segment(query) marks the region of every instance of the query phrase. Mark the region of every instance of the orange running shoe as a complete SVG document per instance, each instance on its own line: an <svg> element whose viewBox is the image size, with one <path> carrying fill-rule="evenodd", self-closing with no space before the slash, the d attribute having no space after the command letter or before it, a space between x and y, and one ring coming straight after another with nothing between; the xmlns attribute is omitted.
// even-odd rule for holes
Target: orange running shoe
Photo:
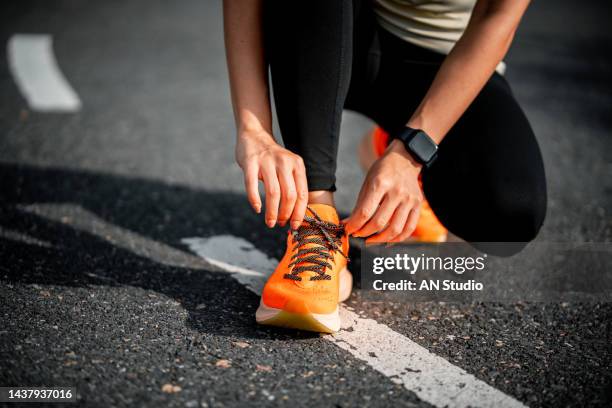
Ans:
<svg viewBox="0 0 612 408"><path fill-rule="evenodd" d="M445 242L448 236L448 232L435 215L428 202L424 199L422 203L420 215L415 230L408 241L427 242ZM389 135L382 128L375 126L373 130L367 133L364 137L359 148L359 157L363 170L367 171L376 160L383 155L389 143ZM419 182L422 190L422 184L420 176Z"/></svg>
<svg viewBox="0 0 612 408"><path fill-rule="evenodd" d="M348 237L339 221L339 217L334 207L322 204L309 204L303 223L299 228L288 232L286 253L264 287L259 307L256 312L256 321L260 324L277 326L317 332L331 333L340 330L340 319L338 311L338 303L349 297L352 284L352 277L347 269L348 252L349 246Z"/></svg>

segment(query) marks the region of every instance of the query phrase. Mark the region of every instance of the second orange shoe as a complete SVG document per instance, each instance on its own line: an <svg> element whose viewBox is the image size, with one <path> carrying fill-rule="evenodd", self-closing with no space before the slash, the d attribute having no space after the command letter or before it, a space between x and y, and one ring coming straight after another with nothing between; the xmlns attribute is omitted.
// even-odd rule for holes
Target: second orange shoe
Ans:
<svg viewBox="0 0 612 408"><path fill-rule="evenodd" d="M261 324L319 332L330 333L340 330L340 319L338 311L338 304L351 293L352 279L347 269L347 261L349 245L347 236L334 207L322 204L309 204L303 223L299 228L288 232L286 252L275 271L270 277L264 287L259 307L256 312L256 321Z"/></svg>

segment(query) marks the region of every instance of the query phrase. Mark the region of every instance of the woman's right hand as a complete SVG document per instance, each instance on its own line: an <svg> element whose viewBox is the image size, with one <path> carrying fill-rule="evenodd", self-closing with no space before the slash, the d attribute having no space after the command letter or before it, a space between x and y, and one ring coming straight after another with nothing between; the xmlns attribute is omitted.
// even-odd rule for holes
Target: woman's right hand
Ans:
<svg viewBox="0 0 612 408"><path fill-rule="evenodd" d="M279 145L274 139L271 134L263 130L251 131L241 131L238 137L235 152L236 160L243 171L247 195L250 204L258 214L261 210L261 200L258 189L258 180L262 180L265 188L266 204L265 222L270 229L277 223L283 227L289 219L292 229L297 229L301 224L305 214L308 198L308 191L305 168L302 158Z"/></svg>

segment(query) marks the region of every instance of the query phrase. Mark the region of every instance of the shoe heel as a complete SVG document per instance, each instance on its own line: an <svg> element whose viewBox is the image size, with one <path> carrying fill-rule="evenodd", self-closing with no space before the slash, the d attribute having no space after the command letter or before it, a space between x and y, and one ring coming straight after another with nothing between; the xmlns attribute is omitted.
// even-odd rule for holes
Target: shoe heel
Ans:
<svg viewBox="0 0 612 408"><path fill-rule="evenodd" d="M346 301L350 296L352 292L353 284L353 277L350 271L346 267L340 272L339 279L340 279L339 284L339 303Z"/></svg>

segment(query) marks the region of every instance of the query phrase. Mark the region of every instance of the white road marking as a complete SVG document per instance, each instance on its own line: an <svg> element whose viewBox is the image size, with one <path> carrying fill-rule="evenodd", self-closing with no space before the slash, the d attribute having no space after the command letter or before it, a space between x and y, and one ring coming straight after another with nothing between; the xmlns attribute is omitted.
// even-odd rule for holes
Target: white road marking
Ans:
<svg viewBox="0 0 612 408"><path fill-rule="evenodd" d="M440 407L526 407L522 403L496 389L409 339L386 326L371 319L362 318L345 307L341 307L343 330L333 335L323 337L368 364L373 368L414 393L421 399L433 405ZM189 248L208 262L213 263L219 266L237 264L240 268L227 268L233 277L260 295L267 276L273 272L278 262L255 248L250 242L238 237L225 235L208 238L187 238L182 240ZM253 275L253 271L264 272L259 276ZM243 275L243 270L249 271L249 275Z"/></svg>
<svg viewBox="0 0 612 408"><path fill-rule="evenodd" d="M325 340L330 341L397 383L416 394L422 400L439 407L526 407L521 402L505 394L386 326L371 319L363 318L342 306L343 330L331 336L323 336ZM136 254L164 264L227 273L255 293L260 295L267 276L273 272L277 262L259 250L251 243L241 238L228 235L205 238L186 238L181 241L199 256L197 257L111 224L79 206L70 204L32 204L18 208L49 219L61 222L105 240L111 244L131 251Z"/></svg>
<svg viewBox="0 0 612 408"><path fill-rule="evenodd" d="M90 212L77 205L69 204L34 204L17 206L20 210L41 216L47 219L66 224L78 230L86 232L96 236L119 248L127 250L139 256L144 257L164 265L170 266L226 272L207 262L201 258L164 244L147 238L133 232L109 223Z"/></svg>
<svg viewBox="0 0 612 408"><path fill-rule="evenodd" d="M27 34L15 34L8 41L7 49L9 68L18 87L32 110L44 112L76 112L82 107L81 101L64 76L59 68L53 52L51 35Z"/></svg>
<svg viewBox="0 0 612 408"><path fill-rule="evenodd" d="M40 240L23 233L8 229L4 228L0 225L0 238L30 245L38 246L48 248L52 248L53 246L52 244L46 241Z"/></svg>
<svg viewBox="0 0 612 408"><path fill-rule="evenodd" d="M252 291L257 294L261 293L268 275L273 271L278 261L270 257L258 250L248 241L229 235L214 236L214 239L192 238L185 238L180 241L185 244L195 253L209 263L213 264L230 272L235 279ZM223 253L222 257L214 255Z"/></svg>

